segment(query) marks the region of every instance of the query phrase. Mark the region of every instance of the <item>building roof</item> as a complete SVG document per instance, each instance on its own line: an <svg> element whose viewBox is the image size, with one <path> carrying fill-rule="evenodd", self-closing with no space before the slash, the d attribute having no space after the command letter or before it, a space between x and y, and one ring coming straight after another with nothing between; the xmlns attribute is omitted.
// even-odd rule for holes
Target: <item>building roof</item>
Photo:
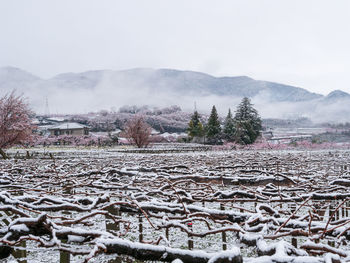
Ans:
<svg viewBox="0 0 350 263"><path fill-rule="evenodd" d="M57 125L54 125L49 128L47 128L51 130L56 129L60 130L75 129L80 129L87 128L87 126L77 123L73 122L64 122L66 123L61 123Z"/></svg>

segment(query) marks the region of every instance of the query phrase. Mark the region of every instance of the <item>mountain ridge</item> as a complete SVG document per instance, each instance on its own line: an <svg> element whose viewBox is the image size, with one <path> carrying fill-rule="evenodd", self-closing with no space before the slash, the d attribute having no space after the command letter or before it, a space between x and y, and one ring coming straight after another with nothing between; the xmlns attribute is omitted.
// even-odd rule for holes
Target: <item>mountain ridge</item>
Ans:
<svg viewBox="0 0 350 263"><path fill-rule="evenodd" d="M59 74L47 79L43 79L21 69L12 67L2 67L0 71L0 91L7 93L14 89L28 97L31 104L36 111L43 112L47 98L54 112L84 112L128 105L150 105L162 107L176 104L188 111L193 111L192 105L196 102L200 110L206 110L213 105L217 105L219 110L225 111L229 108L235 109L242 97L250 97L264 117L278 117L283 118L293 116L302 116L319 119L325 116L329 119L340 118L350 120L350 110L344 109L346 102L350 101L350 94L343 91L334 91L326 96L311 92L303 88L269 81L257 80L247 76L226 76L216 77L203 72L169 69L162 69L140 68L121 70L93 70L76 73L70 72Z"/></svg>
<svg viewBox="0 0 350 263"><path fill-rule="evenodd" d="M121 70L112 70L108 69L100 70L92 70L80 72L71 72L61 73L46 79L41 78L29 72L16 67L0 67L0 85L3 81L3 71L7 72L8 75L13 73L26 75L26 80L37 81L55 81L67 82L68 86L71 79L77 81L81 86L88 85L80 81L85 79L94 81L95 83L90 87L95 87L104 74L121 74L125 73L133 76L143 74L150 80L152 84L160 78L166 79L173 78L182 78L183 83L188 88L186 84L189 80L203 81L212 82L213 87L204 86L204 90L209 91L214 94L226 96L226 95L243 96L253 97L264 91L281 92L282 89L289 89L289 93L284 96L277 96L277 101L283 100L286 101L297 101L310 100L325 97L327 97L317 93L311 92L304 88L294 86L276 82L254 79L248 76L213 76L213 75L201 72L188 70L181 70L166 68L155 69L149 68L136 68ZM203 89L203 84L199 82L200 85ZM343 94L349 94L343 91ZM213 88L219 88L216 90ZM294 96L299 96L298 98Z"/></svg>

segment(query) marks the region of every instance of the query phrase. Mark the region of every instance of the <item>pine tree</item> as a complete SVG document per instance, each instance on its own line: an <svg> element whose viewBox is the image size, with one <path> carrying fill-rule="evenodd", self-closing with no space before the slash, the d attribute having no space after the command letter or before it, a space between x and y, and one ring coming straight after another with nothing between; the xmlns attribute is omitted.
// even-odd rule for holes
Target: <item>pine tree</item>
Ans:
<svg viewBox="0 0 350 263"><path fill-rule="evenodd" d="M231 110L230 108L227 116L226 116L223 129L223 137L227 140L231 142L234 141L235 129L235 124L232 115Z"/></svg>
<svg viewBox="0 0 350 263"><path fill-rule="evenodd" d="M213 105L211 112L208 122L206 126L206 132L207 142L213 144L215 144L220 143L221 131L220 121L219 120L216 108Z"/></svg>
<svg viewBox="0 0 350 263"><path fill-rule="evenodd" d="M236 142L242 144L250 144L254 143L257 138L260 134L260 131L262 127L260 118L257 111L253 107L249 99L245 97L242 101L237 108L234 119L235 127L235 133L234 137Z"/></svg>
<svg viewBox="0 0 350 263"><path fill-rule="evenodd" d="M200 121L200 116L197 111L195 111L191 118L191 119L188 126L188 134L191 139L195 138L196 137L200 137L204 136L204 129L202 124Z"/></svg>

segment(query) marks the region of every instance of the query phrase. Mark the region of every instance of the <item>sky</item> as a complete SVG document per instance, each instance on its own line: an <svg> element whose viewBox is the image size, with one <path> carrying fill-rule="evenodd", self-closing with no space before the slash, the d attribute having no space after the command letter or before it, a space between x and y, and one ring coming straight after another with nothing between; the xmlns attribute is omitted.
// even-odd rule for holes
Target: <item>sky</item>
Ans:
<svg viewBox="0 0 350 263"><path fill-rule="evenodd" d="M310 91L325 94L337 88L350 93L350 1L346 0L209 0L74 0L0 0L0 66L12 66L21 68L43 78L50 78L59 73L106 69L118 70L143 67L150 68L171 68L204 72L216 76L231 76L246 75L256 79L273 81L305 88Z"/></svg>

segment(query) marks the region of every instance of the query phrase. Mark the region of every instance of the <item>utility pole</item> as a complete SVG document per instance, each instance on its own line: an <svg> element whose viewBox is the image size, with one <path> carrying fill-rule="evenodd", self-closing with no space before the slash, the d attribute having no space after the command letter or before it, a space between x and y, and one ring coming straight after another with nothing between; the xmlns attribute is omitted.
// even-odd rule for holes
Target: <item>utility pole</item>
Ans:
<svg viewBox="0 0 350 263"><path fill-rule="evenodd" d="M47 95L45 98L45 108L44 115L47 117L49 117L50 113L48 99Z"/></svg>

